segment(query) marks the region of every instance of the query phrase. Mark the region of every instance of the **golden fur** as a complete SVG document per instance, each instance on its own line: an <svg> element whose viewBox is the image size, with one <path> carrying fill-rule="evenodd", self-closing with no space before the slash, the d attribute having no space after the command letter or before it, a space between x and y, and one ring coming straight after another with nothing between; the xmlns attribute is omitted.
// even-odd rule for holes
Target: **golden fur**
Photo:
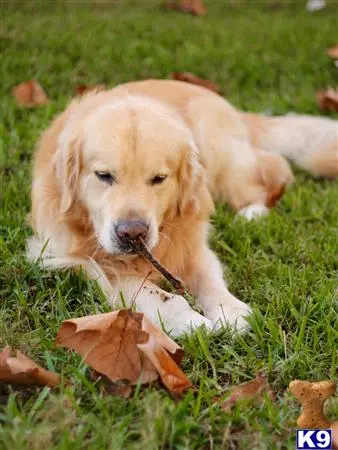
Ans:
<svg viewBox="0 0 338 450"><path fill-rule="evenodd" d="M136 306L156 320L157 312L169 316L168 325L178 334L193 326L219 324L222 319L240 328L244 326L243 317L251 311L248 307L230 294L222 278L222 271L216 257L207 247L208 220L213 210L213 199L226 202L249 218L265 212L277 202L292 179L292 173L274 137L283 136L283 120L238 112L222 98L205 89L179 82L150 80L122 85L110 91L93 93L73 101L42 136L34 161L31 222L36 235L29 243L31 257L36 258L44 247L44 265L51 267L83 266L90 276L98 278L107 294L115 303L120 289L132 293L131 285L135 290L150 271L143 298L140 294ZM134 218L143 217L149 225L149 245L154 255L170 271L183 279L196 297L207 318L192 310L180 296L172 296L172 310L181 318L171 316L167 306L153 292L152 281L158 282L160 278L147 261L139 257L119 253L113 225L118 219ZM333 131L322 138L323 146L300 157L296 149L290 158L319 175L337 176L338 172L336 123L332 121L325 127ZM108 171L116 174L116 182L109 186L96 178L94 171ZM158 174L168 176L162 185L152 186L149 180ZM290 134L294 126L289 117ZM150 290L154 298L149 300Z"/></svg>

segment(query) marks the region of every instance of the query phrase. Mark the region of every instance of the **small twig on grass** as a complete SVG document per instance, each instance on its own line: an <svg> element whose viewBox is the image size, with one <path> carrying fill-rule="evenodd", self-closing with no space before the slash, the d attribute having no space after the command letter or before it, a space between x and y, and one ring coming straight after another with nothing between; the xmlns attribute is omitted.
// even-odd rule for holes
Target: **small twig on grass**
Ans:
<svg viewBox="0 0 338 450"><path fill-rule="evenodd" d="M130 309L132 309L134 307L137 297L139 294L142 288L147 280L151 274L153 272L149 271L145 277L140 285L139 289L136 292L133 296L130 305Z"/></svg>
<svg viewBox="0 0 338 450"><path fill-rule="evenodd" d="M182 295L187 291L182 281L173 275L164 267L160 263L149 251L146 246L142 238L138 238L137 240L133 240L132 243L133 246L138 255L142 256L146 259L166 278L172 285L178 293Z"/></svg>

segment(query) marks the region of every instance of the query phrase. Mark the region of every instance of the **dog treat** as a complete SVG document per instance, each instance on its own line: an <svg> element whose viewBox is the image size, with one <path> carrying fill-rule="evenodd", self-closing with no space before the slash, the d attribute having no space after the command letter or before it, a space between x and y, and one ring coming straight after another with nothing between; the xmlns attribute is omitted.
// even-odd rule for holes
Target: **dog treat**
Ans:
<svg viewBox="0 0 338 450"><path fill-rule="evenodd" d="M333 381L312 382L299 380L294 380L289 385L289 389L301 404L303 409L301 414L297 420L297 424L299 428L312 429L322 429L330 427L330 422L326 417L323 410L325 401L336 393L336 383Z"/></svg>
<svg viewBox="0 0 338 450"><path fill-rule="evenodd" d="M133 241L132 243L136 252L141 256L148 260L159 272L169 281L179 294L184 294L186 291L185 287L182 281L174 276L164 267L160 263L149 251L141 237L138 239Z"/></svg>

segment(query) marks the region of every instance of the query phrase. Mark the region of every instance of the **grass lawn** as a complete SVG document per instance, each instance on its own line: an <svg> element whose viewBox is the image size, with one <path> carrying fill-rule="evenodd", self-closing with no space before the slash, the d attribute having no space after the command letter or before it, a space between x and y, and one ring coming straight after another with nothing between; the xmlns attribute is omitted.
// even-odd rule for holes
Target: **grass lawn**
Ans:
<svg viewBox="0 0 338 450"><path fill-rule="evenodd" d="M229 8L226 2L210 0L208 17L202 18L161 10L158 1L94 3L56 3L12 2L2 6L0 137L1 148L0 321L0 349L7 343L19 348L48 368L60 372L73 383L52 393L49 389L0 387L0 448L13 450L48 449L113 449L188 449L295 449L295 421L299 413L299 405L286 391L289 382L296 378L315 380L337 379L338 348L337 299L337 243L338 194L337 183L316 180L298 171L296 182L270 216L252 224L236 218L229 208L220 205L213 219L212 247L227 265L226 272L232 292L255 307L255 314L251 321L252 329L247 335L234 339L227 329L212 336L200 332L179 341L186 351L184 369L197 387L198 394L189 393L178 403L157 385L137 389L129 401L105 394L100 384L89 381L87 368L78 356L52 346L57 330L64 319L108 310L105 300L95 284L69 272L53 273L45 272L24 259L25 239L32 233L25 219L30 207L30 163L35 143L54 115L66 106L77 84L106 83L110 86L133 79L162 78L177 70L191 71L220 83L223 93L238 108L282 114L291 111L318 114L314 92L319 88L337 84L338 70L325 54L325 49L337 43L338 6L333 2L323 11L309 14L300 2L271 10L263 2L241 3ZM252 379L259 370L266 374L276 395L275 404L268 397L255 403L239 403L231 413L224 413L212 399L231 385ZM12 85L36 77L53 101L47 106L31 110L16 106L10 94ZM338 418L338 398L328 404L328 414Z"/></svg>

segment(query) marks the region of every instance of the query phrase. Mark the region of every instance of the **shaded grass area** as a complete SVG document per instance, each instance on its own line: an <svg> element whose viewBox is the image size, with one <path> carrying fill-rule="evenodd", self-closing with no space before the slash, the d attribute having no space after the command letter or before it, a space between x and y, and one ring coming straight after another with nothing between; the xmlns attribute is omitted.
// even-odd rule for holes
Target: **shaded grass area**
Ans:
<svg viewBox="0 0 338 450"><path fill-rule="evenodd" d="M53 116L67 104L77 84L106 83L110 86L133 79L163 77L176 70L191 71L219 83L223 94L240 109L280 114L290 111L318 114L314 93L317 88L337 84L338 71L325 55L325 49L336 43L337 5L331 2L327 9L315 14L307 13L300 2L272 10L263 3L241 3L231 8L224 2L208 2L209 15L203 19L161 10L157 2L58 4L12 3L3 6L1 51L0 156L1 167L0 216L0 346L8 344L18 347L50 369L59 371L74 383L56 392L34 389L14 389L0 385L0 448L15 449L222 449L293 449L295 440L295 420L299 411L298 405L285 389L293 378L318 380L337 377L337 243L338 185L327 181L315 181L303 173L297 173L296 182L270 216L256 223L236 219L230 209L220 205L213 219L214 229L209 241L223 262L227 263L226 273L232 292L255 307L251 332L235 339L227 329L211 337L201 331L180 341L187 352L183 367L197 387L197 394L190 393L178 404L156 385L136 390L131 400L127 401L104 394L101 386L89 381L87 370L79 357L52 347L56 332L63 319L108 310L104 297L95 284L73 274L44 272L36 265L27 263L23 257L26 237L31 233L26 220L30 202L30 160L36 141ZM276 394L275 404L268 397L257 403L241 403L230 413L224 413L212 399L229 386L253 378L258 371L266 373ZM53 101L47 106L33 110L23 110L16 106L10 94L12 85L36 77ZM333 399L328 406L330 417L338 417L338 401Z"/></svg>

